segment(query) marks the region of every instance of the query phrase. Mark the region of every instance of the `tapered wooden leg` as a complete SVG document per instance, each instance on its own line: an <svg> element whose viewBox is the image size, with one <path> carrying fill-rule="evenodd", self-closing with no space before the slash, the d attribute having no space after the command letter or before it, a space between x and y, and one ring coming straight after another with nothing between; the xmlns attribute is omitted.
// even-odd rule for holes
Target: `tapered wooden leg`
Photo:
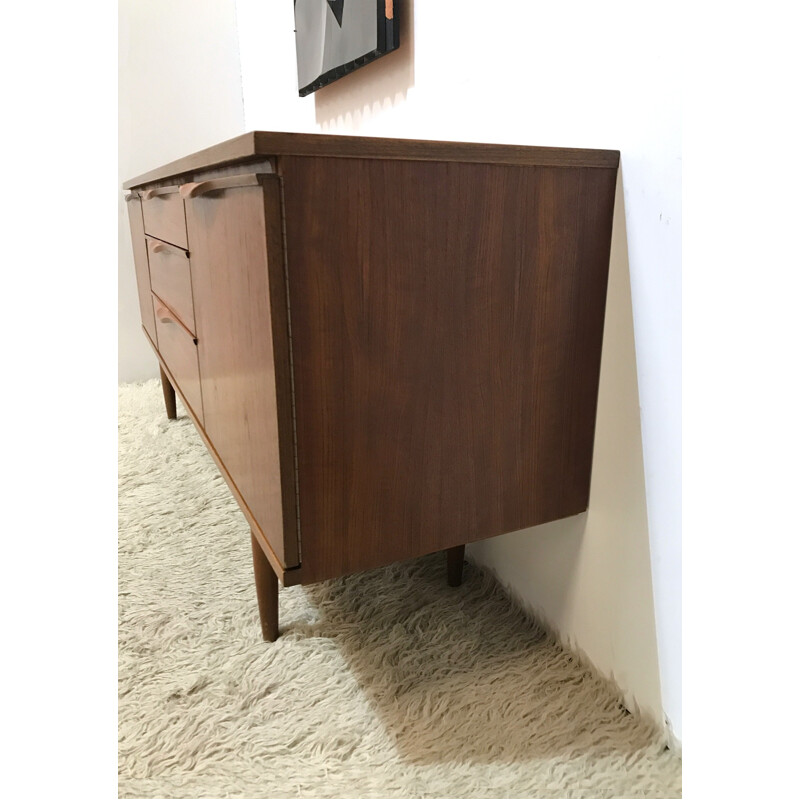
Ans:
<svg viewBox="0 0 800 800"><path fill-rule="evenodd" d="M251 540L255 580L263 639L269 642L274 642L278 637L278 583L276 575L256 538L251 531Z"/></svg>
<svg viewBox="0 0 800 800"><path fill-rule="evenodd" d="M456 587L461 585L462 581L465 550L465 545L460 545L446 550L447 566L447 581L449 586Z"/></svg>
<svg viewBox="0 0 800 800"><path fill-rule="evenodd" d="M162 367L160 367L160 376L162 388L168 419L173 420L177 418L176 403L176 398L175 391Z"/></svg>

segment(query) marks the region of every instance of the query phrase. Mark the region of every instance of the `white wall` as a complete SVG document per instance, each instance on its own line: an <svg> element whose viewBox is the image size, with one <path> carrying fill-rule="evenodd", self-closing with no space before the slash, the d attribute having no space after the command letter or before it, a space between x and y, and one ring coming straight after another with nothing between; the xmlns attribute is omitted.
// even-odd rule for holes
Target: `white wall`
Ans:
<svg viewBox="0 0 800 800"><path fill-rule="evenodd" d="M235 3L210 0L119 0L119 183L174 159L244 132L244 123ZM121 190L119 197L119 381L126 382L157 376L157 362L142 333L127 214Z"/></svg>
<svg viewBox="0 0 800 800"><path fill-rule="evenodd" d="M669 11L651 4L543 3L515 0L487 7L478 3L397 2L401 17L401 50L304 99L296 95L292 4L237 0L246 129L346 132L374 135L620 149L622 192L618 192L591 502L588 514L471 546L470 556L494 568L502 580L622 687L630 701L660 717L664 711L679 739L681 735L680 499L680 116L678 100L676 24Z"/></svg>

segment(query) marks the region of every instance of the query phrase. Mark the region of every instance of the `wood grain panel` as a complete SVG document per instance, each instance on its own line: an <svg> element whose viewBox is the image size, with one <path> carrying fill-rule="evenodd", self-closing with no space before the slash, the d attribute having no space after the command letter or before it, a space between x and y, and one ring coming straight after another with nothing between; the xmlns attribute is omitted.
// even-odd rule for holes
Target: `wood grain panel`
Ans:
<svg viewBox="0 0 800 800"><path fill-rule="evenodd" d="M619 162L619 151L613 150L527 146L522 145L383 138L325 134L312 134L254 131L239 136L177 160L126 181L123 188L137 187L177 176L185 176L199 170L226 167L236 162L243 163L253 162L266 157L288 155L306 155L339 158L372 158L426 161L456 161L523 165L580 166L616 169Z"/></svg>
<svg viewBox="0 0 800 800"><path fill-rule="evenodd" d="M158 338L158 349L184 397L202 423L204 415L199 372L197 347L193 336L175 317L158 297L153 293L153 300Z"/></svg>
<svg viewBox="0 0 800 800"><path fill-rule="evenodd" d="M285 568L299 564L287 306L282 240L279 181L276 175L263 175L263 186L239 187L186 200L186 206L205 418L204 429L254 518L258 529Z"/></svg>
<svg viewBox="0 0 800 800"><path fill-rule="evenodd" d="M152 291L160 297L172 310L193 335L196 333L191 282L191 269L187 251L172 245L167 245L159 240L147 239Z"/></svg>
<svg viewBox="0 0 800 800"><path fill-rule="evenodd" d="M285 570L258 527L252 514L207 435L201 421L195 414L181 391L164 360L146 330L143 334L153 349L163 371L167 376L169 382L180 396L188 415L231 492L247 522L251 527L252 535L257 538L270 564L281 582L285 587L302 583L302 569L298 567L289 570Z"/></svg>
<svg viewBox="0 0 800 800"><path fill-rule="evenodd" d="M283 157L277 166L284 182L286 241L291 310L304 583L337 576L583 512L588 500L615 180L614 170L600 169Z"/></svg>
<svg viewBox="0 0 800 800"><path fill-rule="evenodd" d="M184 203L176 191L171 193L160 194L147 199L142 199L142 205L145 233L184 249L188 249Z"/></svg>
<svg viewBox="0 0 800 800"><path fill-rule="evenodd" d="M142 324L151 338L154 342L157 336L152 302L148 256L145 238L141 202L136 196L125 199L128 209L137 286Z"/></svg>

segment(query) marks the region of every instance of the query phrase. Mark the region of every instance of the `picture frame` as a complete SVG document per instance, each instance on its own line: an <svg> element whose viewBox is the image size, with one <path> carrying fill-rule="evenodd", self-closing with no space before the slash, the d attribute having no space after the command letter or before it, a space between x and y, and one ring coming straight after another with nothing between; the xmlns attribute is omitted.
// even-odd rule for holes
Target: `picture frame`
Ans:
<svg viewBox="0 0 800 800"><path fill-rule="evenodd" d="M398 0L295 0L295 30L299 95L303 97L343 77L353 71L397 49L400 45L397 12Z"/></svg>

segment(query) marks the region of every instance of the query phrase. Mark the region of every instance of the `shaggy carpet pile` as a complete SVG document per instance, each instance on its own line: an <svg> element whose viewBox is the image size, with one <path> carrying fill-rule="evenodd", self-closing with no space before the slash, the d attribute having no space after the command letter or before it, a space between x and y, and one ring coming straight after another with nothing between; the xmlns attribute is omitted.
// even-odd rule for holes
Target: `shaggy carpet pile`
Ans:
<svg viewBox="0 0 800 800"><path fill-rule="evenodd" d="M446 586L444 557L440 554L312 586L280 589L280 639L270 646L261 640L251 561L248 526L187 416L167 422L158 381L120 386L119 399L119 791L121 797L322 798L680 797L681 764L647 720L625 711L614 688L586 668L514 604L490 575L467 563L462 587Z"/></svg>

